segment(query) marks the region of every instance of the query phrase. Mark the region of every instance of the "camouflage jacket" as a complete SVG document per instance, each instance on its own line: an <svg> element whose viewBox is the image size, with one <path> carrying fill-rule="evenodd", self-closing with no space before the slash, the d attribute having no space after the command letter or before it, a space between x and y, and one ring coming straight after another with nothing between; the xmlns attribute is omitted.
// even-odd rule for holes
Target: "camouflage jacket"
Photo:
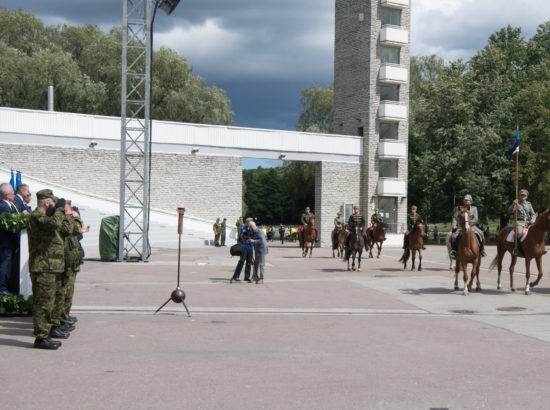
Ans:
<svg viewBox="0 0 550 410"><path fill-rule="evenodd" d="M382 216L378 213L376 213L371 216L371 225L375 225L376 224L384 222Z"/></svg>
<svg viewBox="0 0 550 410"><path fill-rule="evenodd" d="M71 235L67 235L64 240L65 268L65 270L71 270L74 272L80 271L80 266L83 262L84 252L78 239L78 237L81 232L81 222L79 218L69 217L72 219L73 227L73 232Z"/></svg>
<svg viewBox="0 0 550 410"><path fill-rule="evenodd" d="M423 219L422 218L418 213L414 214L410 213L407 216L407 230L412 231L417 222L419 222L423 223Z"/></svg>
<svg viewBox="0 0 550 410"><path fill-rule="evenodd" d="M29 272L65 272L65 253L64 238L68 235L81 232L82 223L79 218L65 216L63 208L58 208L52 216L49 216L36 209L27 216L27 227L29 251Z"/></svg>
<svg viewBox="0 0 550 410"><path fill-rule="evenodd" d="M314 214L310 212L311 213L306 213L304 212L301 216L301 222L303 225L307 225L309 222L310 217L314 216Z"/></svg>

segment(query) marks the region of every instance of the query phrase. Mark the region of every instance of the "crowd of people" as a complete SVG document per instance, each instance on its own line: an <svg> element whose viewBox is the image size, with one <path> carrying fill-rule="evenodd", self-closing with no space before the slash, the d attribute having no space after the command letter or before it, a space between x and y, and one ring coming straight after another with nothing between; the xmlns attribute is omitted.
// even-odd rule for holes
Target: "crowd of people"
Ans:
<svg viewBox="0 0 550 410"><path fill-rule="evenodd" d="M51 189L43 189L36 193L37 204L34 211L30 204L32 197L28 185L22 184L17 186L15 192L9 183L1 183L0 188L1 199L0 204L0 213L25 214L29 256L29 271L32 284L33 302L33 331L35 348L56 350L62 345L61 341L53 339L67 339L73 330L78 319L70 314L76 276L83 261L84 253L80 243L82 234L89 231L89 227L83 224L77 207L73 206L70 200L55 197ZM0 229L0 294L7 295L12 293L7 289L15 256L20 245L20 233Z"/></svg>

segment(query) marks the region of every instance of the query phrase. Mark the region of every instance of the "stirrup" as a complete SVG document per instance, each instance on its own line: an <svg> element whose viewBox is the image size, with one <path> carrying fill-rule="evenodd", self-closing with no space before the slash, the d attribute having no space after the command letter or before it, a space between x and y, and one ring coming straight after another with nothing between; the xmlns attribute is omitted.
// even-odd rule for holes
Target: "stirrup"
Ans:
<svg viewBox="0 0 550 410"><path fill-rule="evenodd" d="M455 250L451 250L450 253L452 259L456 259L457 253Z"/></svg>

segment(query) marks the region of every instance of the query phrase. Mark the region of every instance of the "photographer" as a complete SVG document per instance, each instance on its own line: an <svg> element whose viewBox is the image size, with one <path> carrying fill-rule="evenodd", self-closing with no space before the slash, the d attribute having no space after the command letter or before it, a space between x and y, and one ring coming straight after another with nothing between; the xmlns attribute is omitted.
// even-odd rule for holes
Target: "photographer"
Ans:
<svg viewBox="0 0 550 410"><path fill-rule="evenodd" d="M253 243L255 252L254 267L253 280L256 281L256 284L263 284L265 263L265 257L269 250L268 249L267 241L265 235L262 230L257 228L256 224L253 221L249 223L253 234L251 241ZM258 273L258 267L260 272Z"/></svg>
<svg viewBox="0 0 550 410"><path fill-rule="evenodd" d="M253 261L253 245L251 241L253 234L252 230L250 227L250 222L252 222L252 218L247 218L244 226L240 230L240 237L239 237L242 249L241 257L238 263L231 281L240 281L239 277L243 267L246 262L245 271L245 275L244 280L250 283L252 282L250 278L251 268Z"/></svg>

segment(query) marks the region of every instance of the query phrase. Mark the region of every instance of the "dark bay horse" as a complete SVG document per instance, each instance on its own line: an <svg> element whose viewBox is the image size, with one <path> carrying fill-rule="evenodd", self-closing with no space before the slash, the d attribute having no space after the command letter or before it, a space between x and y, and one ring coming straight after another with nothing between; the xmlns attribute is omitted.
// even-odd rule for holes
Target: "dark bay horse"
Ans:
<svg viewBox="0 0 550 410"><path fill-rule="evenodd" d="M382 246L386 238L387 224L383 222L379 222L376 226L371 232L370 229L367 233L369 252L369 258L373 258L372 251L374 243L377 245L378 251L377 258L380 258Z"/></svg>
<svg viewBox="0 0 550 410"><path fill-rule="evenodd" d="M358 225L350 231L349 246L346 251L346 255L348 264L347 271L354 270L355 272L355 259L357 254L358 262L357 271L360 271L361 259L362 252L365 244L363 235L361 230ZM350 270L350 256L352 259L352 265Z"/></svg>
<svg viewBox="0 0 550 410"><path fill-rule="evenodd" d="M335 254L334 252L336 249L338 258L340 258L344 256L343 252L344 242L345 241L347 225L345 225L343 229L334 228L334 229L331 234L332 249L333 253L333 258L335 258ZM339 240L341 236L342 240Z"/></svg>
<svg viewBox="0 0 550 410"><path fill-rule="evenodd" d="M315 223L315 217L311 216L309 220L308 224L302 233L300 243L302 251L302 256L306 258L309 249L309 256L311 259L312 253L312 249L315 243L316 238Z"/></svg>
<svg viewBox="0 0 550 410"><path fill-rule="evenodd" d="M414 227L410 234L408 246L404 251L403 255L399 261L404 263L404 271L412 251L412 264L411 271L415 271L415 265L416 251L419 255L419 262L418 271L422 271L422 250L424 235L424 226L421 222L417 222Z"/></svg>
<svg viewBox="0 0 550 410"><path fill-rule="evenodd" d="M476 291L482 291L479 279L481 257L480 248L471 223L471 216L468 207L464 207L458 206L459 213L458 223L462 231L462 235L458 246L455 270L455 290L459 290L458 285L458 274L461 269L463 272L464 288L463 295L468 296L473 284L474 276L477 280ZM472 264L471 278L468 283L468 264Z"/></svg>
<svg viewBox="0 0 550 410"><path fill-rule="evenodd" d="M513 275L518 256L525 258L526 272L526 277L525 294L530 295L530 287L534 287L538 285L543 275L542 266L542 256L545 251L545 246L544 237L547 232L550 232L550 209L547 210L541 214L530 228L526 236L521 245L519 254L514 255L514 251L515 243L506 242L506 239L513 226L503 228L497 238L497 255L491 263L489 269L491 270L498 265L498 272L497 289L502 289L501 279L502 263L503 258L506 252L510 252L512 260L509 268L511 292L515 292L515 288ZM535 259L538 270L538 276L535 282L530 283L530 264L532 259Z"/></svg>

